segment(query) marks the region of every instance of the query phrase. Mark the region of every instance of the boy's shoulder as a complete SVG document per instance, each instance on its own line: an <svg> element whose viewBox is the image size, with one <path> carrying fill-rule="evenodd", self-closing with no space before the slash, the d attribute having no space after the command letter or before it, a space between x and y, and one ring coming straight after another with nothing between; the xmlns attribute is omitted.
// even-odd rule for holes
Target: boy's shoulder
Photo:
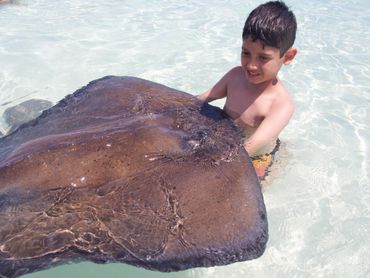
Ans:
<svg viewBox="0 0 370 278"><path fill-rule="evenodd" d="M236 66L235 66L228 71L227 74L228 75L231 77L237 77L244 76L244 71L240 65Z"/></svg>
<svg viewBox="0 0 370 278"><path fill-rule="evenodd" d="M292 99L288 91L284 86L281 81L277 81L279 82L275 86L268 88L268 92L267 93L273 98L272 105L272 110L278 109L283 109L289 114L293 113L294 109L294 104Z"/></svg>
<svg viewBox="0 0 370 278"><path fill-rule="evenodd" d="M223 79L224 79L226 83L230 84L232 82L238 82L242 81L245 77L244 71L241 66L235 66L229 70L224 76Z"/></svg>

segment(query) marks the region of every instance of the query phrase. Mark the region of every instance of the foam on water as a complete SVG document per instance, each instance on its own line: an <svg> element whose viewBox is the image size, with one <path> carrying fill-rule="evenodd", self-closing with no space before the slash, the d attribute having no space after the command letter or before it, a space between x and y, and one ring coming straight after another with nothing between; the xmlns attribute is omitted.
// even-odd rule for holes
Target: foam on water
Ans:
<svg viewBox="0 0 370 278"><path fill-rule="evenodd" d="M116 277L125 275L129 277L312 277L370 277L370 266L368 259L370 255L370 194L369 155L370 133L370 18L368 14L370 3L366 0L338 1L310 1L286 0L287 4L294 10L299 24L296 45L300 52L292 65L283 69L280 75L291 93L296 105L296 112L291 122L281 135L284 146L279 156L280 163L264 193L268 214L270 237L265 254L260 259L222 267L189 270L184 272L167 274L146 271L121 264L98 265L87 263L67 265L27 276L32 277ZM212 85L228 70L239 62L242 28L246 15L262 1L156 1L152 0L128 1L111 0L101 1L74 0L66 1L32 0L0 6L0 114L8 107L31 98L42 98L55 102L94 79L107 75L132 75L150 79L195 94L202 92Z"/></svg>

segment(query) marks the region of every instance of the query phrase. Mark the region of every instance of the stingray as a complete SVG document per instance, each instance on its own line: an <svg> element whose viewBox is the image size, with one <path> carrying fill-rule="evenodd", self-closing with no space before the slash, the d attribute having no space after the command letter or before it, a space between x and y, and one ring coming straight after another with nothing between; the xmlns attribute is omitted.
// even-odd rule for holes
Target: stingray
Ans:
<svg viewBox="0 0 370 278"><path fill-rule="evenodd" d="M153 82L133 77L108 76L91 82L44 112L37 118L21 126L10 134L0 139L0 277L16 277L64 263L88 260L98 263L119 262L164 272L228 264L257 258L263 254L269 236L265 206L258 179L247 153L243 148L240 131L221 109L202 102L191 95Z"/></svg>

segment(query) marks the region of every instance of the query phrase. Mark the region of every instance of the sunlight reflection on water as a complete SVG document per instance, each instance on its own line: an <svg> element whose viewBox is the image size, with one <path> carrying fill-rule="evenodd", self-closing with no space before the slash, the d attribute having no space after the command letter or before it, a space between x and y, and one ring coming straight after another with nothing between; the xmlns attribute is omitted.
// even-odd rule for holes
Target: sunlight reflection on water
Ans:
<svg viewBox="0 0 370 278"><path fill-rule="evenodd" d="M299 24L296 45L300 52L292 66L282 69L281 76L296 102L296 112L293 119L281 136L286 151L280 155L285 162L276 169L272 180L264 192L269 222L270 238L266 252L260 259L223 267L190 270L180 273L164 274L135 268L121 264L97 265L86 263L66 265L26 277L102 277L116 277L120 275L156 277L366 277L370 272L369 258L370 204L369 148L370 138L370 20L366 11L370 9L369 1L300 1L292 0L287 2L295 12ZM166 1L158 5L158 1L94 1L78 0L70 1L24 0L14 4L0 6L0 115L7 108L28 99L41 98L55 102L94 79L107 75L131 75L149 79L194 94L200 93L216 82L226 71L239 62L239 51L241 43L241 31L246 14L261 1L201 1ZM0 119L0 125L6 128L5 123Z"/></svg>

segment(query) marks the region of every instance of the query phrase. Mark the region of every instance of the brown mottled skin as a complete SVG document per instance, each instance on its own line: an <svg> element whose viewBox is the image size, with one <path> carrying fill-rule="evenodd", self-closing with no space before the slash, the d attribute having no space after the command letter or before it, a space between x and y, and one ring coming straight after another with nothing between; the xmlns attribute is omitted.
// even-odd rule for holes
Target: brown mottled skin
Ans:
<svg viewBox="0 0 370 278"><path fill-rule="evenodd" d="M110 76L94 81L66 98L34 120L24 125L9 135L0 139L0 277L15 277L69 261L89 260L97 262L117 261L160 271L175 271L192 267L220 265L256 258L264 252L267 239L267 221L263 199L257 178L248 156L242 145L241 135L230 119L219 109L206 104L190 95L149 81L131 77L114 77Z"/></svg>

